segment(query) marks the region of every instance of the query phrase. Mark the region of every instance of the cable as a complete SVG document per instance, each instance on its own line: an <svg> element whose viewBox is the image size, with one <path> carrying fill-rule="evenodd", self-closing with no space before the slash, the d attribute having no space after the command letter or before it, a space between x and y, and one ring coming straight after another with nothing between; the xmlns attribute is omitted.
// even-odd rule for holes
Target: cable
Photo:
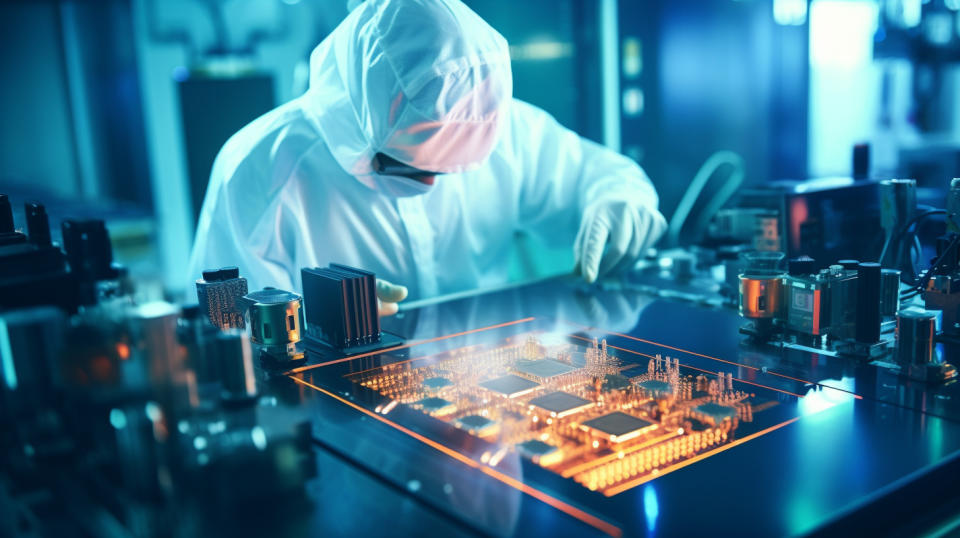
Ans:
<svg viewBox="0 0 960 538"><path fill-rule="evenodd" d="M932 277L938 273L946 260L960 244L960 234L955 234L941 254L934 259L929 269L921 276L917 275L916 282L907 282L913 286L900 294L900 302L908 301L923 293ZM905 229L915 221L919 221L929 215L942 213L947 214L942 210L932 210L919 215L904 227ZM947 215L948 224L958 225L949 215ZM916 275L917 274L912 263L911 270ZM916 230L914 233L914 240L919 241L916 237Z"/></svg>
<svg viewBox="0 0 960 538"><path fill-rule="evenodd" d="M722 165L728 165L732 167L732 171L724 184L704 210L704 214L710 214L709 208L713 213L731 197L742 182L745 176L743 159L736 153L726 150L722 150L714 153L707 158L694 177L680 201L670 221L667 233L667 238L670 245L678 244L681 230L701 193L709 180Z"/></svg>
<svg viewBox="0 0 960 538"><path fill-rule="evenodd" d="M941 214L946 215L946 210L938 209L934 209L916 215L895 233L891 233L885 241L880 255L878 259L882 265L888 250L892 244L899 242L901 237L913 224L917 224L922 220L933 215Z"/></svg>
<svg viewBox="0 0 960 538"><path fill-rule="evenodd" d="M929 270L927 270L917 285L907 291L901 296L901 300L910 299L921 293L927 286L930 280L938 271L943 263L953 252L960 244L960 233L953 237L948 245L944 250L933 262ZM956 223L948 217L948 218L956 227Z"/></svg>

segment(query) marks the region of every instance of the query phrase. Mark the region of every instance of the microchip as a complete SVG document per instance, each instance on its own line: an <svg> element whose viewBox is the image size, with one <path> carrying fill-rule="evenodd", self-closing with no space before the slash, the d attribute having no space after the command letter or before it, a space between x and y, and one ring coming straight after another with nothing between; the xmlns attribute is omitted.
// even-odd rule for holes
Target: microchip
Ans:
<svg viewBox="0 0 960 538"><path fill-rule="evenodd" d="M690 418L689 420L690 424L688 431L695 432L701 432L709 428L710 426L706 424L699 420Z"/></svg>
<svg viewBox="0 0 960 538"><path fill-rule="evenodd" d="M590 407L594 405L593 402L565 392L557 391L530 400L530 405L546 411L551 415L559 418L573 414Z"/></svg>
<svg viewBox="0 0 960 538"><path fill-rule="evenodd" d="M707 423L712 422L714 426L721 423L727 418L732 419L737 416L738 412L736 408L721 405L716 403L712 402L700 405L694 408L694 412L704 416Z"/></svg>
<svg viewBox="0 0 960 538"><path fill-rule="evenodd" d="M415 404L425 412L432 415L444 415L449 414L455 411L456 407L454 403L442 398L433 397L423 399Z"/></svg>
<svg viewBox="0 0 960 538"><path fill-rule="evenodd" d="M448 379L444 377L433 377L427 379L423 381L423 387L429 391L436 391L449 386L453 385L453 382Z"/></svg>
<svg viewBox="0 0 960 538"><path fill-rule="evenodd" d="M622 390L630 387L631 384L628 378L622 375L614 374L607 374L604 376L603 387L604 390Z"/></svg>
<svg viewBox="0 0 960 538"><path fill-rule="evenodd" d="M650 430L657 428L655 423L618 411L584 422L581 427L607 439L614 443L622 442L637 437Z"/></svg>
<svg viewBox="0 0 960 538"><path fill-rule="evenodd" d="M505 396L508 398L512 398L526 394L531 392L541 385L540 384L515 375L508 375L493 379L480 383L480 386L487 389Z"/></svg>
<svg viewBox="0 0 960 538"><path fill-rule="evenodd" d="M562 453L556 447L543 442L539 440L530 440L516 445L520 453L529 458L535 463L545 466L551 465L558 462L562 459Z"/></svg>
<svg viewBox="0 0 960 538"><path fill-rule="evenodd" d="M485 417L478 415L470 415L459 418L454 421L458 427L465 430L474 435L482 437L495 433L498 429L497 423Z"/></svg>
<svg viewBox="0 0 960 538"><path fill-rule="evenodd" d="M659 380L646 380L637 384L642 389L655 395L667 394L672 393L672 386L667 382Z"/></svg>
<svg viewBox="0 0 960 538"><path fill-rule="evenodd" d="M553 359L531 360L522 359L517 361L514 366L514 370L533 378L542 380L572 372L577 369L570 365Z"/></svg>

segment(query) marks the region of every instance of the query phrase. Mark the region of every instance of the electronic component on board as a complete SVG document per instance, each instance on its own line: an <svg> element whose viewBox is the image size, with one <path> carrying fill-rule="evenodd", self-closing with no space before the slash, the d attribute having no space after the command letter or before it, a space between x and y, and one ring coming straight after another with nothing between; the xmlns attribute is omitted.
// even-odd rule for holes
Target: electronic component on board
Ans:
<svg viewBox="0 0 960 538"><path fill-rule="evenodd" d="M655 397L660 397L672 394L673 392L673 388L671 384L667 382L655 379L651 379L639 382L637 386L644 391Z"/></svg>
<svg viewBox="0 0 960 538"><path fill-rule="evenodd" d="M898 235L901 231L915 216L917 207L917 191L916 179L889 179L880 182L881 210L881 225L885 232L887 243L896 246L885 252L885 257L879 261L884 265L897 268L910 263L912 244L907 241L900 241Z"/></svg>
<svg viewBox="0 0 960 538"><path fill-rule="evenodd" d="M252 401L257 396L257 389L250 340L246 332L238 329L230 329L214 334L205 349L208 354L207 360L215 361L217 366L221 383L221 397L223 401L235 403Z"/></svg>
<svg viewBox="0 0 960 538"><path fill-rule="evenodd" d="M516 375L511 374L482 382L479 385L484 388L510 399L518 397L532 392L540 387L540 384Z"/></svg>
<svg viewBox="0 0 960 538"><path fill-rule="evenodd" d="M731 407L718 404L714 402L709 402L693 408L693 414L699 419L704 422L715 426L721 423L725 420L732 420L736 419L738 413L736 408Z"/></svg>
<svg viewBox="0 0 960 538"><path fill-rule="evenodd" d="M243 296L239 301L247 313L250 326L251 340L256 344L270 357L282 363L286 360L301 360L305 354L300 347L304 323L302 299L300 295L287 291L270 288L266 288Z"/></svg>
<svg viewBox="0 0 960 538"><path fill-rule="evenodd" d="M61 225L65 250L72 270L95 279L105 279L114 277L112 266L112 249L104 221L93 219L91 220L65 220Z"/></svg>
<svg viewBox="0 0 960 538"><path fill-rule="evenodd" d="M500 428L499 424L494 421L479 415L468 415L454 420L455 425L471 434L481 438L488 437L495 435L499 432Z"/></svg>
<svg viewBox="0 0 960 538"><path fill-rule="evenodd" d="M772 331L774 318L780 313L782 298L782 281L783 272L779 266L784 256L781 252L744 252L745 268L739 277L740 285L740 297L739 310L741 316L754 321L754 328L758 337L763 338Z"/></svg>
<svg viewBox="0 0 960 538"><path fill-rule="evenodd" d="M120 296L124 291L119 280L127 273L122 267L114 263L109 235L102 220L67 220L62 223L63 248L52 242L48 216L44 206L36 202L27 202L24 207L27 234L16 230L9 198L0 194L0 309L28 307L46 305L59 307L70 313L76 312L78 307L96 304L102 298Z"/></svg>
<svg viewBox="0 0 960 538"><path fill-rule="evenodd" d="M418 407L428 414L435 416L449 415L456 411L456 404L448 400L438 397L427 397L415 403L415 407Z"/></svg>
<svg viewBox="0 0 960 538"><path fill-rule="evenodd" d="M445 388L453 385L452 381L444 377L438 377L440 376L427 379L423 380L423 388L428 392L437 392Z"/></svg>
<svg viewBox="0 0 960 538"><path fill-rule="evenodd" d="M922 365L933 362L936 330L936 313L931 311L912 309L907 309L897 317L897 341L898 358L902 363Z"/></svg>
<svg viewBox="0 0 960 538"><path fill-rule="evenodd" d="M522 359L517 361L514 370L519 374L541 383L552 378L573 372L575 369L572 365L553 359L544 359L534 360Z"/></svg>
<svg viewBox="0 0 960 538"><path fill-rule="evenodd" d="M377 308L376 285L375 275L371 272L332 263L328 268L303 268L301 272L304 294L308 305L306 318L308 339L321 342L338 349L342 349L377 343L382 339Z"/></svg>
<svg viewBox="0 0 960 538"><path fill-rule="evenodd" d="M857 299L855 339L860 344L876 344L880 339L881 317L880 297L881 287L881 267L879 263L863 262L858 265L857 280Z"/></svg>
<svg viewBox="0 0 960 538"><path fill-rule="evenodd" d="M558 463L562 460L562 452L556 447L536 439L523 442L517 445L517 450L532 461L545 467Z"/></svg>
<svg viewBox="0 0 960 538"><path fill-rule="evenodd" d="M949 233L944 237L938 240L936 246L937 259L941 260L940 267L935 273L928 275L925 288L922 292L925 309L941 311L941 337L950 342L952 356L957 349L956 343L960 342L960 259L957 254L960 250L950 245L955 241L960 241L960 237L955 233ZM955 183L960 189L960 180ZM948 230L953 225L948 222Z"/></svg>
<svg viewBox="0 0 960 538"><path fill-rule="evenodd" d="M643 419L618 411L610 413L587 421L582 424L581 428L613 443L618 443L630 440L658 427L658 425L648 420Z"/></svg>
<svg viewBox="0 0 960 538"><path fill-rule="evenodd" d="M957 226L960 221L960 178L953 178L947 195L946 208L948 217L947 222L947 233L960 233L960 227Z"/></svg>
<svg viewBox="0 0 960 538"><path fill-rule="evenodd" d="M928 382L940 382L957 377L957 369L949 363L939 361L935 354L937 313L932 311L911 308L900 312L897 317L897 358L901 365L901 372L907 377L911 379Z"/></svg>
<svg viewBox="0 0 960 538"><path fill-rule="evenodd" d="M562 391L557 391L531 399L529 405L533 408L538 409L548 414L552 417L561 418L577 413L594 405L594 402Z"/></svg>
<svg viewBox="0 0 960 538"><path fill-rule="evenodd" d="M442 351L410 361L387 361L346 375L352 382L376 391L383 397L367 400L375 412L386 414L401 404L419 412L403 416L415 420L422 414L484 440L488 450L478 454L482 463L496 467L510 448L525 458L587 488L610 496L634 487L653 477L696 461L737 437L737 429L754 421L754 412L771 407L755 399L757 395L735 389L732 372L709 375L696 371L689 375L678 359L657 355L641 364L615 357L616 349L602 340L585 343L580 335L562 344L551 338L549 345L531 333L508 337L496 345L474 345ZM512 372L541 360L573 365L572 371L535 382ZM617 375L624 386L608 387L601 380ZM449 439L461 447L468 445L459 434ZM615 363L619 374L603 373Z"/></svg>
<svg viewBox="0 0 960 538"><path fill-rule="evenodd" d="M895 317L899 309L900 301L899 297L901 280L901 271L894 269L882 269L881 274L881 288L880 303L881 315L884 317Z"/></svg>
<svg viewBox="0 0 960 538"><path fill-rule="evenodd" d="M45 206L37 202L29 202L25 204L25 214L27 222L27 226L29 242L39 247L48 247L52 246L48 215L47 217Z"/></svg>
<svg viewBox="0 0 960 538"><path fill-rule="evenodd" d="M817 274L814 259L808 257L800 262L796 258L790 261L790 275L784 278L785 313L784 317L786 328L799 334L807 335L818 338L826 334L830 322L829 310L829 298L831 279L828 277L837 271L828 269L825 273Z"/></svg>
<svg viewBox="0 0 960 538"><path fill-rule="evenodd" d="M239 269L235 267L226 267L219 269L204 270L201 278L196 281L197 296L201 311L214 326L224 330L234 328L245 329L244 310L239 300L248 293L248 287L247 280L239 275Z"/></svg>
<svg viewBox="0 0 960 538"><path fill-rule="evenodd" d="M814 259L804 256L791 259L786 273L778 269L779 253L750 253L745 255L745 268L741 276L741 315L752 322L740 329L757 341L777 340L817 348L824 346L844 355L873 357L888 353L892 339L880 337L883 318L892 318L899 308L900 272L892 269L884 270L877 263L863 263L847 258L818 271Z"/></svg>

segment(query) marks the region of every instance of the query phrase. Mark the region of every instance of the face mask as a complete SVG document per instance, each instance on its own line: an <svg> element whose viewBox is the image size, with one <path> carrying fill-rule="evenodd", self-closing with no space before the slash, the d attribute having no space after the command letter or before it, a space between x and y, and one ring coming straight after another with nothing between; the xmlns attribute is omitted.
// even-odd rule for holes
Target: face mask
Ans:
<svg viewBox="0 0 960 538"><path fill-rule="evenodd" d="M420 195L424 194L430 190L432 186L415 180L400 176L383 175L373 174L369 177L377 190L388 196L397 197L407 197Z"/></svg>

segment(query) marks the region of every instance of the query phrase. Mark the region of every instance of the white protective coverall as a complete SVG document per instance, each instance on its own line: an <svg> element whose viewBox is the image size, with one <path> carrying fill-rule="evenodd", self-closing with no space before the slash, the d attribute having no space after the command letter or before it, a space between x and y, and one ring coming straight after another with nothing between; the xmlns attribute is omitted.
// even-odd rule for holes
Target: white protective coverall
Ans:
<svg viewBox="0 0 960 538"><path fill-rule="evenodd" d="M654 189L637 164L564 128L543 110L513 98L508 46L504 38L458 0L368 0L361 4L311 53L309 90L302 96L262 116L231 137L216 158L201 214L189 269L191 283L206 268L238 265L254 290L266 286L300 290L300 269L336 262L372 270L380 278L406 285L413 299L501 284L507 280L507 261L517 230L529 232L551 245L573 246L588 281L611 270L629 268L643 249L653 243L665 228ZM379 152L418 169L441 173L433 187L406 177L376 175L371 160Z"/></svg>

